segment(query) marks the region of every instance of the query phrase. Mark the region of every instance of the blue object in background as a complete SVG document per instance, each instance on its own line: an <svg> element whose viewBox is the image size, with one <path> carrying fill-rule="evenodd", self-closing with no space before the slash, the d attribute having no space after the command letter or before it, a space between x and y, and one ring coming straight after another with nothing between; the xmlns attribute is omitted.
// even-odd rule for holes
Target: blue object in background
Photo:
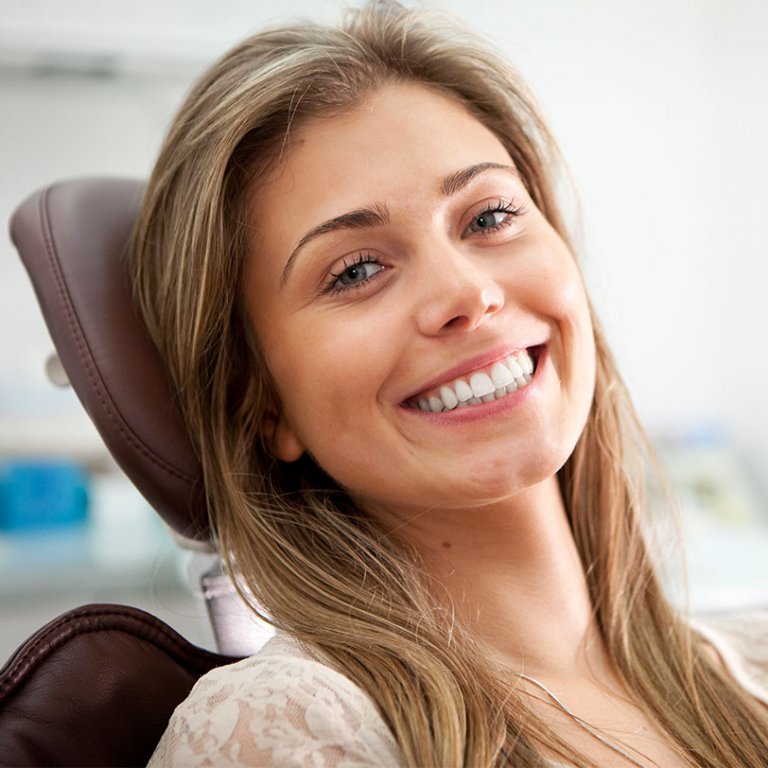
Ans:
<svg viewBox="0 0 768 768"><path fill-rule="evenodd" d="M86 521L88 509L88 480L85 471L76 463L66 460L24 460L19 459L0 462L0 530L8 532L15 531L37 531L67 528L78 526Z"/></svg>

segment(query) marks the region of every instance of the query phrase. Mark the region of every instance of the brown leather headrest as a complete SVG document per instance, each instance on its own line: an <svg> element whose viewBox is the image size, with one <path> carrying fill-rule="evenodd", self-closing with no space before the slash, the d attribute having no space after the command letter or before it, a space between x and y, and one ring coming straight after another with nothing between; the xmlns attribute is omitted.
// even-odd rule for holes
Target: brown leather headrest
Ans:
<svg viewBox="0 0 768 768"><path fill-rule="evenodd" d="M89 605L67 612L41 629L16 651L0 672L0 764L8 766L145 766L167 725L173 710L187 695L199 677L212 669L236 660L191 645L162 621L136 608L114 605Z"/></svg>
<svg viewBox="0 0 768 768"><path fill-rule="evenodd" d="M180 535L204 541L209 535L201 470L185 431L183 421L162 362L144 326L134 311L126 259L127 246L145 184L127 179L82 179L55 184L30 196L16 210L11 221L11 236L30 276L54 344L71 384L114 458L153 507Z"/></svg>

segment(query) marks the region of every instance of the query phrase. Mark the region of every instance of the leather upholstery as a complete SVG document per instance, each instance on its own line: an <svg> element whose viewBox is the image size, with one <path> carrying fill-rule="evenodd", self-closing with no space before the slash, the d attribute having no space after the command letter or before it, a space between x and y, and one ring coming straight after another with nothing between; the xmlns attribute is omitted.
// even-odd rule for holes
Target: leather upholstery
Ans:
<svg viewBox="0 0 768 768"><path fill-rule="evenodd" d="M84 179L58 183L33 194L17 208L11 221L11 236L28 271L49 330L68 377L74 389L118 464L149 502L177 532L188 538L206 540L209 534L201 470L186 433L182 418L158 353L132 307L130 282L126 267L126 248L144 186L142 182L123 179Z"/></svg>
<svg viewBox="0 0 768 768"><path fill-rule="evenodd" d="M125 252L143 190L142 182L122 179L83 179L53 185L34 194L18 207L11 221L11 235L30 276L54 344L72 386L118 464L157 511L181 535L204 542L210 538L200 470L162 362L132 304ZM200 674L235 659L196 648L158 619L136 608L94 604L68 612L36 632L0 670L0 765L25 766L145 765L177 704L184 699Z"/></svg>
<svg viewBox="0 0 768 768"><path fill-rule="evenodd" d="M175 707L185 698L199 676L213 668L237 660L194 647L156 617L135 608L112 605L87 605L64 614L41 629L17 651L0 671L0 766L145 766L162 734Z"/></svg>

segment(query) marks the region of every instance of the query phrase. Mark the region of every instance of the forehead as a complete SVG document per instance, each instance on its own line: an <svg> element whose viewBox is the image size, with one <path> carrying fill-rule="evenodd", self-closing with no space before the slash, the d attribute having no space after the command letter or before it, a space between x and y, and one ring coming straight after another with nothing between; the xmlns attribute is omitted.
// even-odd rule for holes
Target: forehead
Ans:
<svg viewBox="0 0 768 768"><path fill-rule="evenodd" d="M283 207L288 203L302 206L304 217L311 216L321 221L361 206L381 202L396 205L398 201L418 200L431 191L439 193L439 180L461 168L481 162L511 163L510 157L497 137L457 100L441 92L416 84L388 84L373 92L354 108L337 116L310 119L295 129L287 150L269 177L253 192L254 207L263 215ZM318 222L306 221L307 228Z"/></svg>

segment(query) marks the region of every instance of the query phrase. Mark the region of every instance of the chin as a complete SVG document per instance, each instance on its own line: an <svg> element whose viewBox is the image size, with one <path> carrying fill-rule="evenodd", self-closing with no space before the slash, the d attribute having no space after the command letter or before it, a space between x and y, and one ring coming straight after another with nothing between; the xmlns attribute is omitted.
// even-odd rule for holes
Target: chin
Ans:
<svg viewBox="0 0 768 768"><path fill-rule="evenodd" d="M481 466L467 466L463 476L465 480L461 482L447 481L443 486L441 495L449 506L480 505L510 500L554 478L570 456L570 451L560 451L555 457L551 454L539 455L528 454L519 458L509 456L497 457L495 461L485 463Z"/></svg>

